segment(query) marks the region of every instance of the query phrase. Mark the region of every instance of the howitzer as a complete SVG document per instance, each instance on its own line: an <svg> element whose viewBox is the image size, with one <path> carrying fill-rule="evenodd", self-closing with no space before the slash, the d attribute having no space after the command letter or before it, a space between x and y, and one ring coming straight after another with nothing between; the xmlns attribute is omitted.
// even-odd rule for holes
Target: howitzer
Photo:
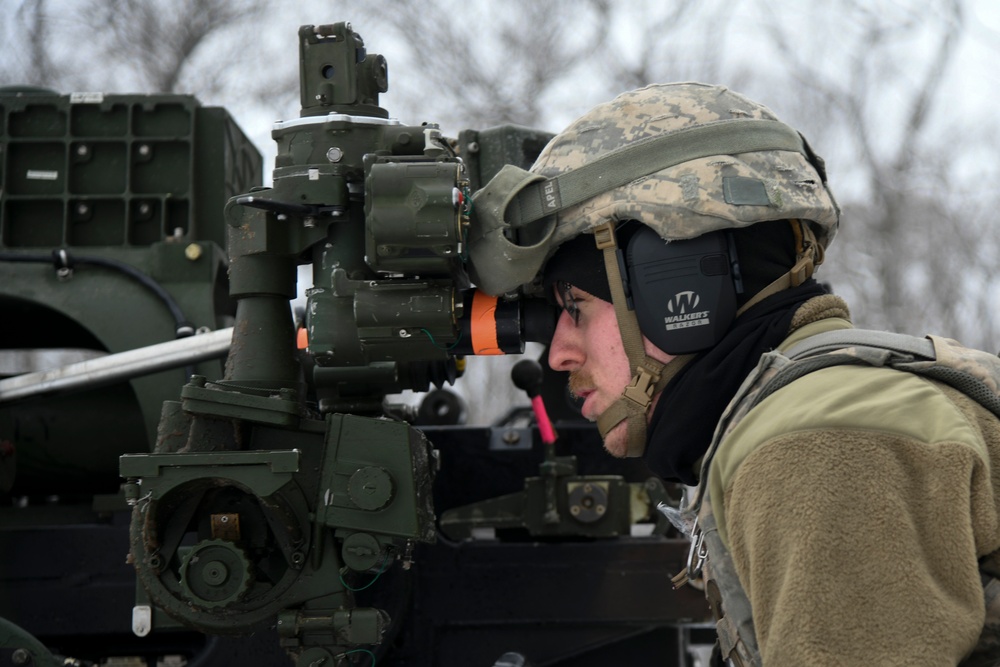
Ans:
<svg viewBox="0 0 1000 667"><path fill-rule="evenodd" d="M121 471L133 511L130 555L150 603L137 605L133 630L142 635L158 624L154 609L203 632L246 634L276 621L281 643L301 665L340 660L358 647L378 643L390 619L384 611L355 605L352 591L399 561L406 567L415 544L436 539L431 495L435 455L424 434L401 421L386 419L385 395L455 381L462 353L521 352L535 325L549 310L504 305L472 290L463 264L471 194L468 166L434 125L399 125L377 102L388 85L385 59L369 52L348 23L300 28L301 117L276 123L272 134L278 146L272 186L234 197L227 204L230 294L237 304L230 354L221 380L196 376L182 389L180 402L166 402L154 452L122 456ZM296 294L297 265L311 262L314 277L298 332L288 303ZM487 346L479 329L488 322Z"/></svg>
<svg viewBox="0 0 1000 667"><path fill-rule="evenodd" d="M667 664L686 665L705 613L699 595L671 592L668 577L686 553L685 541L662 538L666 523L654 509L667 495L638 462L614 462L603 456L593 427L570 419L557 424L560 440L542 445L530 419L517 412L494 428L414 425L413 409L387 403L390 394L445 386L461 376L467 355L523 352L526 341L547 341L555 314L544 299L486 296L469 283L466 241L471 195L506 163L528 167L551 135L513 125L446 138L435 125L402 125L378 104L388 82L386 65L346 23L300 28L301 116L273 126L278 149L271 187L259 187L259 178L230 178L213 217L179 215L180 193L207 190L179 184L178 167L163 158L191 156L204 128L177 142L177 110L197 107L192 100L43 97L9 102L7 191L0 191L0 231L15 293L0 302L8 313L25 313L96 344L63 347L65 362L24 364L0 385L0 455L0 490L24 507L0 524L28 526L0 533L3 584L34 600L57 599L55 588L74 589L73 610L109 599L105 627L96 614L76 613L69 624L48 621L47 605L0 601L0 616L12 619L1 643L40 663L56 662L29 633L39 627L47 644L68 655L178 655L215 664L347 664L489 664L508 652L535 662L670 653ZM86 495L100 521L65 526L52 541L23 515L56 498L52 488ZM137 308L134 328L113 319L114 304L88 305L111 293L164 297L125 268L111 269L106 257L146 275L160 275L177 307ZM32 552L83 553L99 544L111 545L94 561L115 562L114 585L72 563L38 573ZM68 117L60 170L46 134L60 113ZM311 265L312 279L301 314L292 312L298 267ZM88 438L74 454L77 467L53 467L83 425ZM148 329L173 338L183 320L202 333L163 344ZM49 210L66 220L59 232L36 221ZM114 649L94 649L90 637L115 636ZM141 407L141 419L120 408L133 393ZM131 172L104 180L124 155ZM170 282L197 269L197 288ZM33 271L27 292L12 267ZM81 406L60 424L58 407ZM73 327L37 304L51 304ZM95 586L72 588L82 574ZM65 434L43 442L36 431ZM42 593L37 580L57 582Z"/></svg>

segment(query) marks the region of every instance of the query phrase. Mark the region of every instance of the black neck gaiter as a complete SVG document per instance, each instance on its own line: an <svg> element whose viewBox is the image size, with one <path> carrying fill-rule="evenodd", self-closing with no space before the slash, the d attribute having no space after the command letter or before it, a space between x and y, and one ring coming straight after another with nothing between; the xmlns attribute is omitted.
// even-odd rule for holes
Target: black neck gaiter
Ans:
<svg viewBox="0 0 1000 667"><path fill-rule="evenodd" d="M666 481L678 481L688 485L697 483L696 463L706 452L723 412L743 381L756 366L762 354L772 350L789 335L792 318L799 306L807 300L827 293L826 289L811 279L801 285L778 293L764 300L739 317L726 335L717 345L699 354L673 379L662 393L651 418L645 460L650 469Z"/></svg>

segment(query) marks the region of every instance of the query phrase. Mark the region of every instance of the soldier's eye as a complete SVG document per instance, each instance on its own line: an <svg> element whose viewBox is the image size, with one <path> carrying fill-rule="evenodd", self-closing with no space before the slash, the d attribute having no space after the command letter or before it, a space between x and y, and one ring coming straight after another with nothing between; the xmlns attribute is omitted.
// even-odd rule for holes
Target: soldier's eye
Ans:
<svg viewBox="0 0 1000 667"><path fill-rule="evenodd" d="M558 281L557 286L559 293L561 304L564 311L568 313L573 320L575 325L579 325L580 310L577 303L577 299L572 295L572 285L565 281Z"/></svg>

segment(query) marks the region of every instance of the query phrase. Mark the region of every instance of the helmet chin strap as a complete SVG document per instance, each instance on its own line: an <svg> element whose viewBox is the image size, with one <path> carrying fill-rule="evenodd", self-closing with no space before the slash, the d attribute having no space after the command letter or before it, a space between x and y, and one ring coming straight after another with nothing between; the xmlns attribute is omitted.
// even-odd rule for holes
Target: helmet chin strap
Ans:
<svg viewBox="0 0 1000 667"><path fill-rule="evenodd" d="M620 272L617 252L618 248L613 220L593 230L597 248L602 250L613 303L624 349L633 372L631 381L624 389L621 396L597 417L598 428L603 438L622 421L627 422L627 457L641 457L646 449L647 417L653 398L695 355L685 355L677 357L666 364L646 355L643 338L635 313L628 308Z"/></svg>
<svg viewBox="0 0 1000 667"><path fill-rule="evenodd" d="M597 417L596 422L602 438L624 420L627 424L627 457L642 457L647 443L647 417L655 395L662 391L673 377L694 358L695 354L677 356L666 364L646 355L643 338L635 313L628 308L619 266L614 221L609 221L594 230L596 246L602 251L612 299L623 344L633 374L630 382L624 389L621 396ZM823 251L809 225L799 220L790 220L796 238L797 262L791 269L763 289L739 309L737 317L767 297L786 289L800 285L813 274L814 268L823 262Z"/></svg>

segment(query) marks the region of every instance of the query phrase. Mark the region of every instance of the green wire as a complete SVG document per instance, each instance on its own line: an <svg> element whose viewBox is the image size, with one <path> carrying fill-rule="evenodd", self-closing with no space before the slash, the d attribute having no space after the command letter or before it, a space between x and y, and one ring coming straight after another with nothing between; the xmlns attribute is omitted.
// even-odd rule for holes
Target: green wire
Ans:
<svg viewBox="0 0 1000 667"><path fill-rule="evenodd" d="M342 573L339 577L342 584L346 589L353 592L357 592L365 590L374 584L387 569L389 552L387 550L383 559L382 566L371 581L359 588L350 587L344 579Z"/></svg>
<svg viewBox="0 0 1000 667"><path fill-rule="evenodd" d="M345 657L351 654L356 653L366 653L371 659L371 667L374 667L376 663L376 658L373 652L366 649L360 648L358 649L354 649L347 651L343 654Z"/></svg>
<svg viewBox="0 0 1000 667"><path fill-rule="evenodd" d="M430 331L424 328L422 328L419 330L426 334L434 346L445 351L449 351L453 349L461 342L462 336L461 330L458 337L455 342L451 345L446 347L441 345L437 343Z"/></svg>

